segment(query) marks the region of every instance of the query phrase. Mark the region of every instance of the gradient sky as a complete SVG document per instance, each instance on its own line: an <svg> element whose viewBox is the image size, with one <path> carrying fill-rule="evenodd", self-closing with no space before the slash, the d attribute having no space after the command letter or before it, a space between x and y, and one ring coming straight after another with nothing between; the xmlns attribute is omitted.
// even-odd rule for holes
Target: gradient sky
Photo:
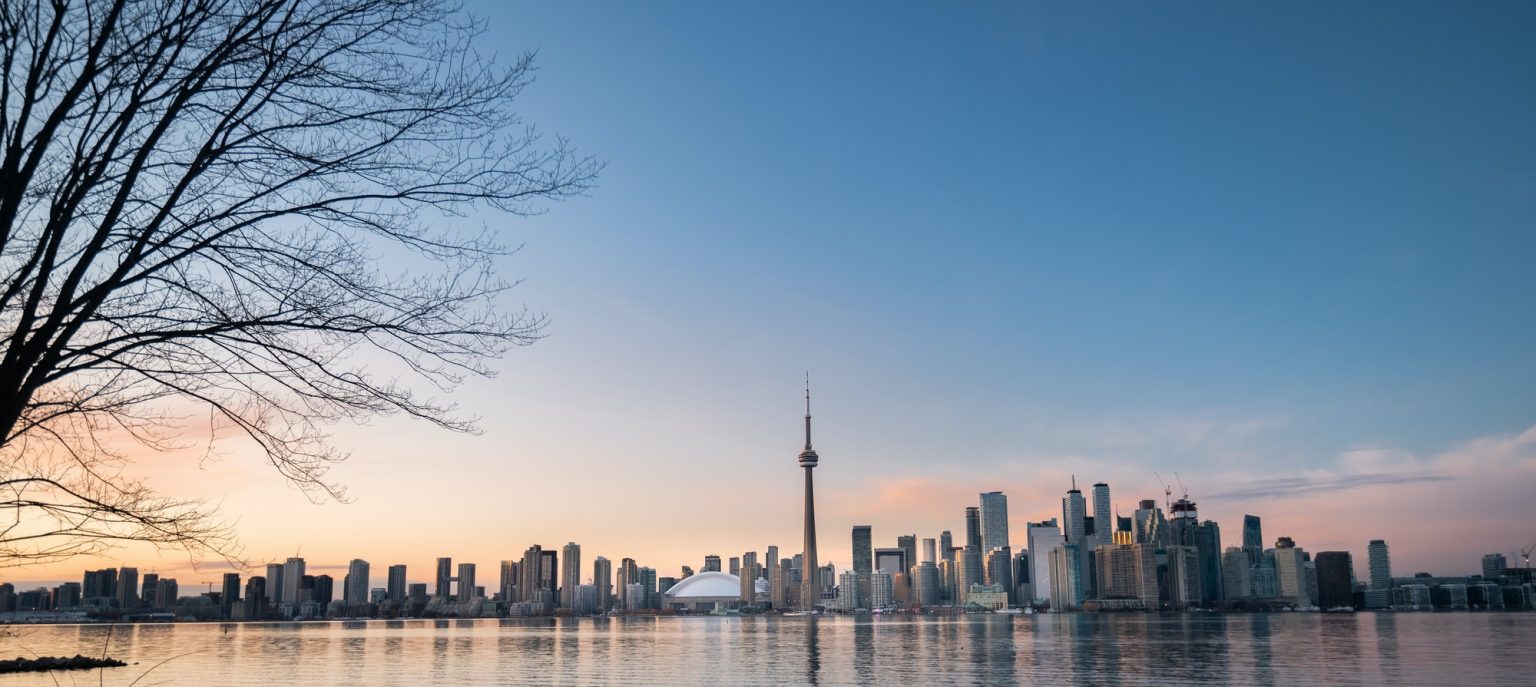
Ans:
<svg viewBox="0 0 1536 687"><path fill-rule="evenodd" d="M166 492L215 498L237 525L253 563L301 553L318 572L361 556L381 583L387 564L409 563L412 581L426 581L435 555L478 563L489 587L499 560L577 540L586 558L630 556L668 576L712 553L799 548L801 374L810 369L814 386L821 560L848 567L850 525L873 524L877 547L964 529L962 512L983 490L1008 492L1016 550L1026 521L1058 516L1068 481L1108 481L1123 514L1177 473L1204 515L1221 522L1225 546L1239 543L1243 512L1263 516L1267 541L1286 534L1310 551L1350 549L1362 571L1367 540L1387 539L1397 572L1474 573L1482 555L1536 544L1536 94L1536 3L831 3L485 3L469 4L488 24L481 46L489 53L538 49L539 80L521 99L526 119L609 162L595 193L536 218L476 217L524 250L502 264L503 275L527 279L504 303L550 314L549 338L504 359L498 379L469 382L452 397L482 421L482 436L456 436L402 418L338 428L335 441L354 456L333 474L351 487L352 503L313 505L237 443L207 466L186 455L150 459L142 467ZM218 564L190 572L186 555L127 546L108 557L4 572L9 580L76 579L83 568L130 564L178 577L185 590L224 571Z"/></svg>

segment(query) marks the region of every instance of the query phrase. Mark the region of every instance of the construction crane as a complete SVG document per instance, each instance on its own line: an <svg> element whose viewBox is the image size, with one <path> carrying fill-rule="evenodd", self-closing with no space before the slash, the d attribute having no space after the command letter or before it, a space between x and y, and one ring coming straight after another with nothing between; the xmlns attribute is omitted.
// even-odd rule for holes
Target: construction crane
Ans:
<svg viewBox="0 0 1536 687"><path fill-rule="evenodd" d="M1160 484L1163 488L1165 495L1165 509L1171 511L1171 498L1172 490L1170 485L1161 477L1160 473L1154 472L1157 477Z"/></svg>
<svg viewBox="0 0 1536 687"><path fill-rule="evenodd" d="M1175 476L1181 489L1182 497L1184 500L1188 500L1189 494L1187 489L1183 483L1181 478L1178 472L1176 470Z"/></svg>
<svg viewBox="0 0 1536 687"><path fill-rule="evenodd" d="M1531 567L1531 554L1536 551L1536 544L1534 544L1530 547L1526 548L1521 551L1521 556L1523 559L1526 569L1529 571ZM1528 572L1526 576L1530 576Z"/></svg>

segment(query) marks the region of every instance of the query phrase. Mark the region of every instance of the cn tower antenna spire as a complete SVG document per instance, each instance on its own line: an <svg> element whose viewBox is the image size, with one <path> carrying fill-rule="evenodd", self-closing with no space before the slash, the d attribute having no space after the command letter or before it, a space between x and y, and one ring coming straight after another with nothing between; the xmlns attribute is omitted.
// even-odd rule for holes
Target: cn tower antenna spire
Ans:
<svg viewBox="0 0 1536 687"><path fill-rule="evenodd" d="M806 413L805 417L806 429L806 438L805 449L812 449L811 430L811 418L810 397L809 374L807 370L806 375L806 392L805 396L806 404Z"/></svg>

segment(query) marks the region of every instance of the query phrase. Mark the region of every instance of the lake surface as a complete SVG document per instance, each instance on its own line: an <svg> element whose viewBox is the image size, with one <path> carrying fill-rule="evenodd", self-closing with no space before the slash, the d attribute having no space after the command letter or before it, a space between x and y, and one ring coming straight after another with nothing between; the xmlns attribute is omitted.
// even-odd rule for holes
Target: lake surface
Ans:
<svg viewBox="0 0 1536 687"><path fill-rule="evenodd" d="M137 665L103 671L104 684L175 685L671 685L675 684L956 685L1036 684L1127 685L1239 684L1244 685L1529 685L1536 672L1536 613L1429 613L1328 615L1298 614L1168 614L911 617L728 618L716 617L434 620L283 623L12 626L0 642L0 659L23 655L100 655L110 640L109 655ZM98 672L54 673L60 685L98 684ZM54 684L42 674L0 676L0 685Z"/></svg>

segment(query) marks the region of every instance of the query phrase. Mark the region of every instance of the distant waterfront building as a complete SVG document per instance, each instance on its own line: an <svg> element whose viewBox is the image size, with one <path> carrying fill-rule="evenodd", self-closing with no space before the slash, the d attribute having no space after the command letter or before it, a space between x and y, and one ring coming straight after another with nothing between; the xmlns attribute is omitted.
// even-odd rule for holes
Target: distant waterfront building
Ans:
<svg viewBox="0 0 1536 687"><path fill-rule="evenodd" d="M1067 543L1074 544L1076 548L1069 554L1079 567L1073 577L1077 586L1075 590L1078 604L1094 595L1093 585L1094 581L1091 572L1091 552L1096 539L1089 533L1085 499L1077 488L1074 476L1071 488L1062 500L1063 516L1063 535Z"/></svg>
<svg viewBox="0 0 1536 687"><path fill-rule="evenodd" d="M1181 610L1199 605L1202 600L1201 567L1199 554L1196 547L1188 546L1170 545L1166 550L1167 564L1168 592L1167 599L1174 610Z"/></svg>
<svg viewBox="0 0 1536 687"><path fill-rule="evenodd" d="M612 566L610 560L601 556L594 558L593 569L593 581L597 598L596 611L605 612L612 607Z"/></svg>
<svg viewBox="0 0 1536 687"><path fill-rule="evenodd" d="M1153 545L1160 550L1165 549L1168 544L1168 523L1162 511L1153 500L1147 499L1140 502L1140 506L1133 517L1135 537L1136 543Z"/></svg>
<svg viewBox="0 0 1536 687"><path fill-rule="evenodd" d="M1247 551L1240 547L1227 547L1221 558L1221 563L1225 600L1232 601L1248 598L1251 593L1251 586L1249 574L1251 564Z"/></svg>
<svg viewBox="0 0 1536 687"><path fill-rule="evenodd" d="M985 580L984 558L979 546L966 546L957 557L955 588L957 592L956 602L962 605L966 604L971 584L983 584Z"/></svg>
<svg viewBox="0 0 1536 687"><path fill-rule="evenodd" d="M234 607L240 602L240 591L241 581L240 574L231 572L223 574L220 603L223 619L234 619L235 615Z"/></svg>
<svg viewBox="0 0 1536 687"><path fill-rule="evenodd" d="M565 567L561 582L561 607L575 609L577 605L577 589L580 585L581 557L581 547L574 542L570 542L561 549Z"/></svg>
<svg viewBox="0 0 1536 687"><path fill-rule="evenodd" d="M407 587L407 600L413 606L424 605L428 602L427 585L424 583L410 583Z"/></svg>
<svg viewBox="0 0 1536 687"><path fill-rule="evenodd" d="M926 560L914 568L914 588L913 603L917 606L922 607L937 606L940 601L940 584L939 573L936 563L931 560Z"/></svg>
<svg viewBox="0 0 1536 687"><path fill-rule="evenodd" d="M145 608L154 609L161 608L156 603L157 599L159 575L155 573L145 573L142 578L140 596L139 594L140 604Z"/></svg>
<svg viewBox="0 0 1536 687"><path fill-rule="evenodd" d="M1274 553L1276 577L1277 597L1291 601L1298 606L1312 606L1312 600L1308 592L1303 550L1295 546L1294 541L1289 537L1280 537L1277 541Z"/></svg>
<svg viewBox="0 0 1536 687"><path fill-rule="evenodd" d="M360 606L369 603L368 593L369 587L370 565L367 561L360 559L352 559L349 564L347 576L344 581L343 599L345 604L349 606Z"/></svg>
<svg viewBox="0 0 1536 687"><path fill-rule="evenodd" d="M1078 544L1069 541L1052 548L1048 557L1050 603L1052 611L1077 610L1084 600L1083 584L1080 576L1083 567L1080 563L1080 549Z"/></svg>
<svg viewBox="0 0 1536 687"><path fill-rule="evenodd" d="M1316 554L1314 561L1316 569L1318 592L1317 606L1325 610L1340 608L1353 608L1353 565L1350 553L1338 551L1326 551Z"/></svg>
<svg viewBox="0 0 1536 687"><path fill-rule="evenodd" d="M948 529L941 532L939 540L939 549L938 553L943 560L954 561L953 535Z"/></svg>
<svg viewBox="0 0 1536 687"><path fill-rule="evenodd" d="M839 582L837 586L837 608L846 611L851 611L859 608L858 590L860 574L852 571L846 571L839 576Z"/></svg>
<svg viewBox="0 0 1536 687"><path fill-rule="evenodd" d="M301 557L289 557L283 565L282 580L282 603L295 605L300 602L300 585L305 573L305 560Z"/></svg>
<svg viewBox="0 0 1536 687"><path fill-rule="evenodd" d="M741 574L741 557L730 557L728 560L728 566L730 574L740 576Z"/></svg>
<svg viewBox="0 0 1536 687"><path fill-rule="evenodd" d="M1369 587L1365 593L1365 605L1367 609L1381 609L1390 607L1392 603L1391 595L1392 579L1389 547L1384 540L1371 540L1368 547Z"/></svg>
<svg viewBox="0 0 1536 687"><path fill-rule="evenodd" d="M988 610L1000 610L1008 607L1008 599L1006 591L999 585L973 585L967 592L967 606L975 606Z"/></svg>
<svg viewBox="0 0 1536 687"><path fill-rule="evenodd" d="M1262 561L1249 567L1250 597L1260 599L1272 599L1279 596L1277 579L1275 573L1275 567L1267 561Z"/></svg>
<svg viewBox="0 0 1536 687"><path fill-rule="evenodd" d="M1034 603L1041 604L1050 602L1052 588L1050 570L1051 551L1065 542L1054 518L1040 523L1029 523L1026 528L1027 544L1031 568L1031 592Z"/></svg>
<svg viewBox="0 0 1536 687"><path fill-rule="evenodd" d="M265 597L268 610L274 609L282 601L284 564L278 563L271 563L266 565L265 586Z"/></svg>
<svg viewBox="0 0 1536 687"><path fill-rule="evenodd" d="M1096 546L1113 544L1112 534L1116 527L1116 522L1112 512L1112 507L1110 489L1107 483L1100 482L1093 485L1092 492L1093 517L1096 524L1095 531Z"/></svg>
<svg viewBox="0 0 1536 687"><path fill-rule="evenodd" d="M1491 553L1483 556L1481 564L1482 572L1482 577L1490 579L1497 580L1503 575L1503 571L1507 568L1507 559L1503 554Z"/></svg>
<svg viewBox="0 0 1536 687"><path fill-rule="evenodd" d="M758 599L758 593L759 581L762 576L761 566L754 561L743 565L740 577L740 595L743 606L756 606Z"/></svg>
<svg viewBox="0 0 1536 687"><path fill-rule="evenodd" d="M242 606L243 618L247 620L255 620L265 618L268 612L268 599L266 589L266 578L261 576L252 576L246 580L244 599Z"/></svg>
<svg viewBox="0 0 1536 687"><path fill-rule="evenodd" d="M981 551L990 552L996 549L1010 547L1007 496L999 491L980 493L980 523Z"/></svg>
<svg viewBox="0 0 1536 687"><path fill-rule="evenodd" d="M892 607L896 602L895 595L894 576L888 572L878 571L870 574L870 594L869 605L871 609Z"/></svg>
<svg viewBox="0 0 1536 687"><path fill-rule="evenodd" d="M936 540L932 538L924 538L922 541L923 551L922 558L919 562L937 563L936 546Z"/></svg>
<svg viewBox="0 0 1536 687"><path fill-rule="evenodd" d="M985 584L1000 587L1008 593L1010 603L1015 601L1014 594L1015 587L1012 574L1013 558L1011 547L1004 546L995 548L987 553L983 565L985 572Z"/></svg>
<svg viewBox="0 0 1536 687"><path fill-rule="evenodd" d="M723 572L721 563L721 559L720 555L710 554L705 556L704 563L701 572Z"/></svg>
<svg viewBox="0 0 1536 687"><path fill-rule="evenodd" d="M117 579L117 586L115 593L119 608L130 609L138 606L138 585L139 581L137 568L123 567L118 570Z"/></svg>
<svg viewBox="0 0 1536 687"><path fill-rule="evenodd" d="M901 535L897 537L897 547L904 551L906 568L900 572L905 577L910 575L910 568L918 564L918 558L917 537L914 535Z"/></svg>
<svg viewBox="0 0 1536 687"><path fill-rule="evenodd" d="M910 566L905 548L896 547L875 549L875 571L888 573L893 575L902 574Z"/></svg>
<svg viewBox="0 0 1536 687"><path fill-rule="evenodd" d="M778 562L771 564L769 568L769 601L772 607L776 609L790 608L788 577L790 573L790 559L782 559Z"/></svg>
<svg viewBox="0 0 1536 687"><path fill-rule="evenodd" d="M982 543L981 532L981 520L979 507L965 507L966 539L965 546L975 546L980 547Z"/></svg>
<svg viewBox="0 0 1536 687"><path fill-rule="evenodd" d="M1219 602L1224 598L1221 537L1218 524L1210 519L1195 523L1191 533L1193 543L1199 558L1201 594L1199 599L1203 605L1210 605Z"/></svg>
<svg viewBox="0 0 1536 687"><path fill-rule="evenodd" d="M1262 536L1261 520L1259 516L1253 515L1244 515L1242 548L1245 550L1253 550L1262 551L1264 547L1264 542Z"/></svg>
<svg viewBox="0 0 1536 687"><path fill-rule="evenodd" d="M452 557L438 557L436 561L436 572L434 593L436 598L445 602L451 599L452 583L453 583Z"/></svg>
<svg viewBox="0 0 1536 687"><path fill-rule="evenodd" d="M476 575L476 563L459 563L458 568L456 601L463 603L468 602L476 598L477 594Z"/></svg>
<svg viewBox="0 0 1536 687"><path fill-rule="evenodd" d="M405 564L397 564L388 566L386 584L386 598L398 608L404 604L407 593L407 569Z"/></svg>

